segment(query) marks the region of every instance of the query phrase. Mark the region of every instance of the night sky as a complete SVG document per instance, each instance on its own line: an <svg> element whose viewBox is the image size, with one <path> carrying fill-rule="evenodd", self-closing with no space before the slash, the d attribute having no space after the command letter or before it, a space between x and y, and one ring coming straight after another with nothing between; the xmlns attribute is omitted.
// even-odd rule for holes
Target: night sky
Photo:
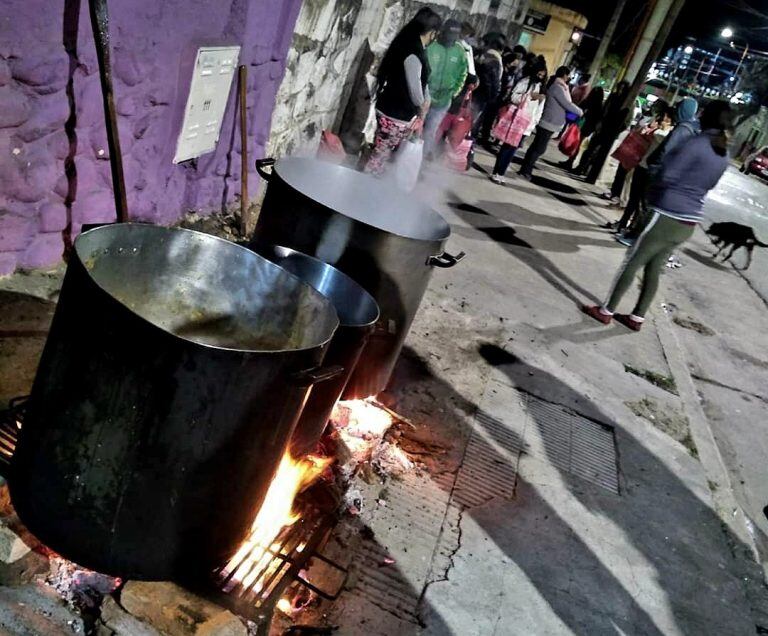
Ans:
<svg viewBox="0 0 768 636"><path fill-rule="evenodd" d="M768 51L768 0L688 0L668 43L669 46L677 45L689 37L694 37L700 45L717 47L722 41L718 41L718 34L723 27L729 26L736 32L734 39L738 41L747 40L751 47ZM613 0L555 0L558 4L577 10L589 19L587 33L602 34L611 16L611 9L615 4ZM617 36L613 49L618 53L623 53L630 46L634 32L632 25L633 19L642 20L644 8L648 4L647 0L629 0L617 30ZM597 48L593 40L586 39L582 47Z"/></svg>

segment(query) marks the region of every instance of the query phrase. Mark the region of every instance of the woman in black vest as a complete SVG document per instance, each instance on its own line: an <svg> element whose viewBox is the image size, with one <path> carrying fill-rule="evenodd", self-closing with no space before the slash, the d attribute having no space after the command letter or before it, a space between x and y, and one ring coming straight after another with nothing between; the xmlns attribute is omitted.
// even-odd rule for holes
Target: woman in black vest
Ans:
<svg viewBox="0 0 768 636"><path fill-rule="evenodd" d="M429 94L427 86L430 71L425 49L436 37L442 21L439 15L429 8L422 8L395 38L386 53L379 69L376 107L377 125L374 148L364 171L378 176L384 172L391 155L408 136L414 128L417 118L423 116L429 108Z"/></svg>

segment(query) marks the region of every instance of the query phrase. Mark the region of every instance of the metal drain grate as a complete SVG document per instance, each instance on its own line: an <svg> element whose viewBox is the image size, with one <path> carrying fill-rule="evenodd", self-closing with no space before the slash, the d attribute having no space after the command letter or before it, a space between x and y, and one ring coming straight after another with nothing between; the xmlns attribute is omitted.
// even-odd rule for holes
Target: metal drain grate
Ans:
<svg viewBox="0 0 768 636"><path fill-rule="evenodd" d="M524 453L550 464L559 470L619 494L619 486L616 443L613 428L588 419L565 407L523 392L508 384L490 381L475 419L473 431L468 443L463 463L456 476L453 488L452 503L464 508L476 507L498 497L513 498L520 454Z"/></svg>
<svg viewBox="0 0 768 636"><path fill-rule="evenodd" d="M530 395L521 393L528 416L523 436L527 453L533 456L545 458L555 467L615 493L619 495L619 487L616 442L614 432L610 427L588 419L562 406L551 403Z"/></svg>
<svg viewBox="0 0 768 636"><path fill-rule="evenodd" d="M468 443L462 465L457 475L452 498L453 502L466 508L478 506L497 497L511 498L514 494L519 456L523 448L521 436L503 422L484 411L479 411L475 418L475 427Z"/></svg>

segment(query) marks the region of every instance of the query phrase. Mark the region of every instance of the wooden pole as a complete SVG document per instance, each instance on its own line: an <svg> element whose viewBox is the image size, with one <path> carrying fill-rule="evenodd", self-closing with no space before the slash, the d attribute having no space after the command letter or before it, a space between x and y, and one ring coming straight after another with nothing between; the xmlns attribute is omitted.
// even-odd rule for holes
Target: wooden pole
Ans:
<svg viewBox="0 0 768 636"><path fill-rule="evenodd" d="M107 0L89 0L89 9L97 56L102 92L108 146L117 222L124 223L130 221L127 200L127 195L124 176L116 110L115 110L111 71L109 24Z"/></svg>
<svg viewBox="0 0 768 636"><path fill-rule="evenodd" d="M648 4L644 12L643 17L639 25L632 43L624 59L622 67L616 79L616 83L624 80L630 64L636 52L651 16L654 11L657 0L651 0Z"/></svg>
<svg viewBox="0 0 768 636"><path fill-rule="evenodd" d="M589 73L592 77L592 82L594 85L599 78L604 59L612 40L627 1L628 0L618 0L611 20L604 34L601 42L589 69Z"/></svg>
<svg viewBox="0 0 768 636"><path fill-rule="evenodd" d="M247 236L247 227L249 203L248 186L248 146L247 123L247 66L240 64L238 73L241 144L241 200L240 223L240 231L243 238Z"/></svg>

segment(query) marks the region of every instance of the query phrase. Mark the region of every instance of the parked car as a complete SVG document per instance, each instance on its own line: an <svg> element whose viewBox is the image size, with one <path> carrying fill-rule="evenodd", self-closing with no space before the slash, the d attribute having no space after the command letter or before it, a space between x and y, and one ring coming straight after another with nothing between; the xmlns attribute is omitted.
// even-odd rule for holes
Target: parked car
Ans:
<svg viewBox="0 0 768 636"><path fill-rule="evenodd" d="M754 174L764 179L768 180L768 146L764 146L758 150L758 151L747 156L741 168L741 171L750 174Z"/></svg>

